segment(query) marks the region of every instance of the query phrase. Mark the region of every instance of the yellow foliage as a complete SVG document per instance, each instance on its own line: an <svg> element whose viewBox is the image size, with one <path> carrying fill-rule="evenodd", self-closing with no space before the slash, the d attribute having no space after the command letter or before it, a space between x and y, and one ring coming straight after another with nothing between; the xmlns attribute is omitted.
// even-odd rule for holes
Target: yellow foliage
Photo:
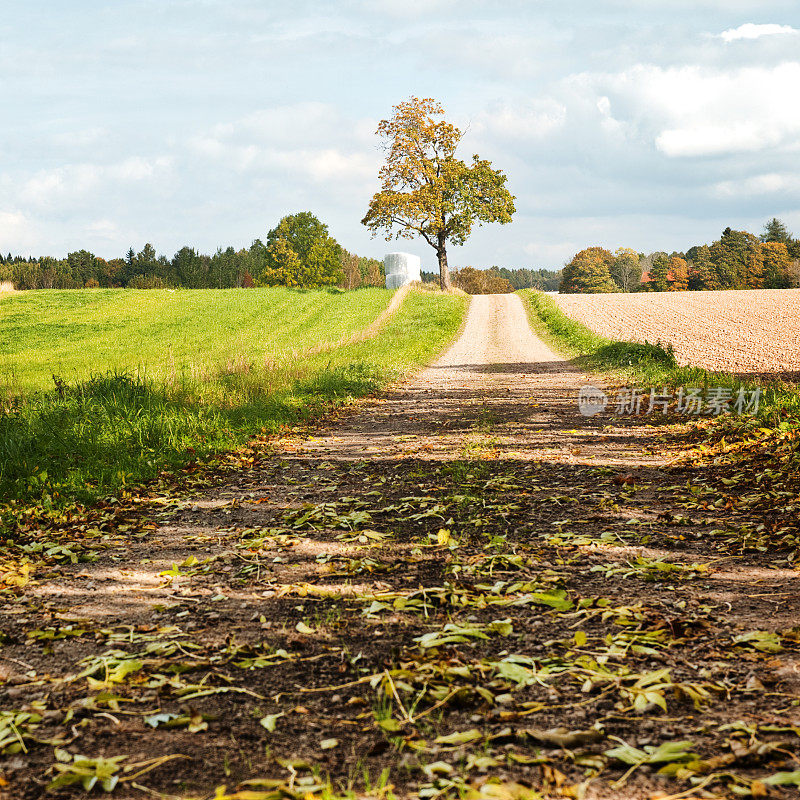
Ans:
<svg viewBox="0 0 800 800"><path fill-rule="evenodd" d="M376 134L387 140L387 158L379 173L382 189L374 195L362 223L375 234L382 230L388 239L422 237L437 253L442 288L450 288L446 249L448 241L459 246L466 241L475 223L510 222L514 210L513 197L505 187L506 177L503 172L492 168L491 163L474 155L470 166L454 156L462 134L457 127L439 118L445 111L436 100L413 97L394 106L392 119L381 121Z"/></svg>

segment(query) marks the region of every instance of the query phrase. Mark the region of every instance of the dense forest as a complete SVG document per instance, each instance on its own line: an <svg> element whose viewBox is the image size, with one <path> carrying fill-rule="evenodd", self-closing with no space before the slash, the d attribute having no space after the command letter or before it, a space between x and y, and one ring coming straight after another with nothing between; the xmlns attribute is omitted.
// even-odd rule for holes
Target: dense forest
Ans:
<svg viewBox="0 0 800 800"><path fill-rule="evenodd" d="M800 286L800 239L795 239L781 220L774 218L766 224L761 235L726 228L719 239L710 244L695 245L684 252L657 252L646 255L627 248L620 248L615 253L600 247L590 247L576 254L562 270L559 291L568 293L707 290L724 289L790 288Z"/></svg>
<svg viewBox="0 0 800 800"><path fill-rule="evenodd" d="M65 258L0 256L0 282L12 282L16 289L65 289L103 287L154 288L217 288L283 285L309 288L330 285L353 289L363 285L384 285L383 264L375 259L361 257L347 251L329 235L327 226L309 212L301 212L284 218L267 234L266 241L257 238L248 249L220 248L212 255L203 254L188 246L183 247L171 258L159 255L149 242L137 253L132 247L124 257L106 260L86 250L69 253Z"/></svg>

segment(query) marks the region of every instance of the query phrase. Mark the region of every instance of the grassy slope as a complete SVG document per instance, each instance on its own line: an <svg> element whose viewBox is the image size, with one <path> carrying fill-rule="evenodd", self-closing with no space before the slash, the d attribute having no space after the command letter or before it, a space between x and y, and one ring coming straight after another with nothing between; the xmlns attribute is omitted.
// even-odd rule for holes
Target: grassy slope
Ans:
<svg viewBox="0 0 800 800"><path fill-rule="evenodd" d="M106 371L141 372L159 380L185 371L196 376L225 370L229 364L257 364L323 342L332 342L362 329L387 306L392 292L380 288L344 293L267 288L248 290L139 291L129 290L33 291L0 297L0 386L15 394L52 387L54 373L69 384Z"/></svg>
<svg viewBox="0 0 800 800"><path fill-rule="evenodd" d="M185 375L175 380L145 379L125 373L102 375L66 388L63 392L38 392L16 400L0 417L0 494L57 506L75 499L87 502L156 477L162 469L174 470L191 460L233 448L257 432L313 418L337 403L375 390L413 368L430 361L457 333L466 307L466 298L413 291L377 337L320 354L300 356L263 366L263 362L202 379ZM356 292L346 296L329 294L328 314L340 313L349 306L352 321L362 297L370 314L363 314L361 326L369 322L383 304L383 292ZM306 308L305 327L293 323L294 338L284 346L312 345L314 337L331 339L331 327L320 324L320 313ZM277 332L281 322L272 309L269 325ZM169 338L181 340L184 331L174 324ZM191 305L196 302L189 292L175 293ZM206 342L212 350L216 343L209 337ZM344 321L337 321L338 330L343 332ZM294 307L305 301L301 293Z"/></svg>

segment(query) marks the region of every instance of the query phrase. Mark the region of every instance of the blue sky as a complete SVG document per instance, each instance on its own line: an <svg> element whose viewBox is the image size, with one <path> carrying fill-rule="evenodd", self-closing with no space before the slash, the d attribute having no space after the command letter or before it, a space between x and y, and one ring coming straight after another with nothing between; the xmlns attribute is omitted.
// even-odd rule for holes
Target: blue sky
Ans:
<svg viewBox="0 0 800 800"><path fill-rule="evenodd" d="M247 246L287 213L312 209L349 250L377 257L395 248L417 252L430 269L436 260L426 244L372 239L359 222L376 187L381 155L374 130L395 103L412 95L435 97L444 104L449 118L464 129L462 158L477 152L507 172L518 210L512 225L484 227L449 255L452 265L557 267L585 245L677 250L717 238L726 225L757 231L776 214L800 235L800 9L796 0L508 0L347 0L340 2L225 0L0 0L0 251L58 255L83 247L110 258L149 242L169 256L186 243L208 253L220 246Z"/></svg>

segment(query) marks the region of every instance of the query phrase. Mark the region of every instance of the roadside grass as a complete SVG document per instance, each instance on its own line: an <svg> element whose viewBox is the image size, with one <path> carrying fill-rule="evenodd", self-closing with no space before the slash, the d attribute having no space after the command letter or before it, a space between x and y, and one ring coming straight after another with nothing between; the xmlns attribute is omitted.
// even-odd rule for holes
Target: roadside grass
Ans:
<svg viewBox="0 0 800 800"><path fill-rule="evenodd" d="M253 436L315 419L339 404L374 391L433 358L457 334L466 306L464 297L413 291L375 337L320 353L301 353L297 345L312 346L367 326L384 307L391 293L379 290L332 296L327 305L318 301L326 293L288 294L280 305L259 311L269 319L253 321L257 306L237 305L234 297L216 308L217 339L210 335L204 341L205 353L224 353L230 345L220 341L233 325L224 315L230 310L273 334L271 357L256 361L247 357L215 365L209 359L203 372L185 370L154 376L146 360L134 371L125 348L118 365L107 351L96 373L75 383L58 382L56 388L7 397L0 416L0 496L46 509L76 502L88 504L217 454L238 447ZM165 339L184 342L182 353L191 352L185 343L203 324L173 308L170 324L157 328ZM209 308L208 302L188 292L174 293L192 308ZM292 337L282 332L280 314L291 309L299 316L286 316ZM154 353L158 336L142 333L148 344L142 356ZM263 342L254 343L249 353L260 358L267 350ZM73 346L84 349L92 337L84 330ZM79 364L80 352L63 351L64 358ZM118 297L109 297L107 307L120 308ZM322 319L348 314L347 320ZM135 307L148 300L135 296ZM48 372L40 360L39 372Z"/></svg>
<svg viewBox="0 0 800 800"><path fill-rule="evenodd" d="M333 343L364 328L386 308L393 293L382 288L367 288L345 293L337 290L303 290L275 287L259 289L183 290L130 290L114 289L29 291L0 297L0 394L19 395L53 387L53 375L69 385L112 370L155 380L203 379L226 370L259 369L270 361L324 343Z"/></svg>

